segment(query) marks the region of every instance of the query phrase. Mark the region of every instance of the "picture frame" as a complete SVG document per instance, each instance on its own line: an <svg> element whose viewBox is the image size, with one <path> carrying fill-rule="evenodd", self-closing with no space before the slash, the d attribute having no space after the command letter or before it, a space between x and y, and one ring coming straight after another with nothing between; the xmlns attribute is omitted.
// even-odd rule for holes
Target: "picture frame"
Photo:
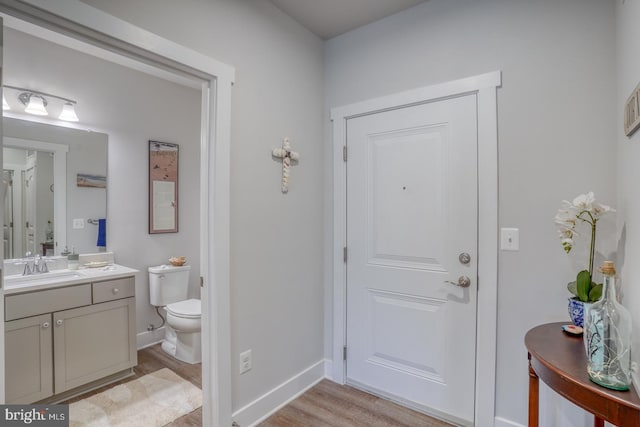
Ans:
<svg viewBox="0 0 640 427"><path fill-rule="evenodd" d="M631 94L627 100L625 104L624 115L624 132L627 137L631 137L640 127L640 84L638 84Z"/></svg>
<svg viewBox="0 0 640 427"><path fill-rule="evenodd" d="M149 234L177 233L179 229L178 177L179 169L179 144L149 140Z"/></svg>

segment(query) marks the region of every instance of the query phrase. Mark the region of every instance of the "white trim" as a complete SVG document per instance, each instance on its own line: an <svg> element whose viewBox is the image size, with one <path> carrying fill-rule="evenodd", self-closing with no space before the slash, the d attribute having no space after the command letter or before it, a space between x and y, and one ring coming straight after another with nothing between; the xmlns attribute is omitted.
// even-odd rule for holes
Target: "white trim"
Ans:
<svg viewBox="0 0 640 427"><path fill-rule="evenodd" d="M337 363L343 359L343 347L346 342L346 269L343 259L343 248L346 242L346 165L343 159L343 147L346 143L346 120L354 117L458 95L476 93L478 105L478 251L478 271L479 283L476 339L477 343L476 358L475 425L479 427L492 426L495 420L495 391L497 328L498 226L497 101L496 92L501 83L501 71L497 71L472 77L416 89L332 109L331 116L333 123L333 324L333 349L332 380L344 385L346 379L344 363Z"/></svg>
<svg viewBox="0 0 640 427"><path fill-rule="evenodd" d="M333 364L332 360L328 359L324 359L324 377L329 379L332 378L332 374Z"/></svg>
<svg viewBox="0 0 640 427"><path fill-rule="evenodd" d="M255 426L292 401L308 390L319 382L324 379L325 361L322 360L304 370L240 409L233 414L234 421L243 427L250 427Z"/></svg>
<svg viewBox="0 0 640 427"><path fill-rule="evenodd" d="M61 34L18 19L8 15L4 15L4 26L48 41L113 63L121 65L140 72L198 90L200 89L201 83L199 79L193 79L163 70L151 65L115 53Z"/></svg>
<svg viewBox="0 0 640 427"><path fill-rule="evenodd" d="M57 0L53 3L49 0L22 0L22 2L30 4L46 11L51 14L63 17L72 22L86 26L91 29L128 43L137 48L143 49L163 57L216 77L220 80L233 82L235 75L234 68L217 60L157 35L77 0ZM132 52L134 58L138 56L138 52Z"/></svg>
<svg viewBox="0 0 640 427"><path fill-rule="evenodd" d="M154 345L160 343L164 339L165 333L165 327L161 327L152 331L147 331L141 332L137 334L137 351Z"/></svg>
<svg viewBox="0 0 640 427"><path fill-rule="evenodd" d="M205 285L202 293L203 311L203 426L228 427L231 423L231 414L230 303L229 279L230 275L229 250L229 217L231 89L235 76L233 68L200 53L158 36L81 2L77 0L32 0L14 1L6 0L2 6L19 6L29 9L28 5L33 5L40 10L28 10L30 20L64 32L81 39L89 32L97 38L91 42L114 46L115 51L124 52L134 58L141 58L149 51L155 58L144 57L146 62L157 60L160 68L167 68L169 62L185 66L206 77L202 86L201 139L201 161L208 166L201 169L201 236L200 255L201 271Z"/></svg>
<svg viewBox="0 0 640 427"><path fill-rule="evenodd" d="M495 417L495 420L494 427L526 427L525 425L500 417Z"/></svg>

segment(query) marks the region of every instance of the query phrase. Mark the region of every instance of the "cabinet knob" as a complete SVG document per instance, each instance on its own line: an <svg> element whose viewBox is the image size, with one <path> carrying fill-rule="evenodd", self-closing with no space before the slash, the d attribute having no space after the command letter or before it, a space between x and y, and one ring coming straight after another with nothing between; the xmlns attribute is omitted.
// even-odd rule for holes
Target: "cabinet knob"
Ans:
<svg viewBox="0 0 640 427"><path fill-rule="evenodd" d="M50 326L49 322L44 322L42 325L43 328L48 328Z"/></svg>
<svg viewBox="0 0 640 427"><path fill-rule="evenodd" d="M113 288L112 293L113 291L114 296L116 294L118 294L119 290L118 288Z"/></svg>
<svg viewBox="0 0 640 427"><path fill-rule="evenodd" d="M59 326L63 325L63 321L62 319L58 319L56 322L56 325Z"/></svg>

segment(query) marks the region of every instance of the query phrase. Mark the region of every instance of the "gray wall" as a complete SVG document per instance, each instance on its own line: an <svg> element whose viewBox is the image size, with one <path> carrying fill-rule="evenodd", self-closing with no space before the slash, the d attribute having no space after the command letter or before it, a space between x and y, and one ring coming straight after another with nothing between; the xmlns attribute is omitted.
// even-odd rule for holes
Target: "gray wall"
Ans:
<svg viewBox="0 0 640 427"><path fill-rule="evenodd" d="M520 251L499 253L497 390L496 416L526 425L527 403L527 360L522 337L534 325L551 321L568 321L566 285L589 260L580 251L588 245L588 241L578 241L573 258L565 255L556 236L553 218L563 199L571 199L580 193L594 191L599 201L615 205L615 151L613 146L615 53L614 2L595 0L431 0L411 9L328 41L325 50L326 101L325 116L330 108L400 91L496 70L503 71L503 87L498 90L499 151L499 206L500 226L520 228ZM543 390L543 412L540 425L585 426L586 416L567 403L556 400ZM332 313L330 284L326 281L325 331L330 334ZM607 255L616 243L606 242L604 230L597 248ZM327 190L325 214L331 213L330 174L325 182ZM327 126L325 160L330 166L329 131ZM330 357L331 342L329 334L325 338L326 357ZM331 222L327 222L327 239L329 243ZM614 218L608 228L613 231Z"/></svg>
<svg viewBox="0 0 640 427"><path fill-rule="evenodd" d="M618 158L617 172L618 183L617 202L618 212L618 251L617 264L620 271L623 302L630 310L633 318L634 344L632 351L632 357L636 364L640 364L640 288L639 283L640 265L637 261L640 256L640 232L638 228L640 221L640 196L638 192L638 183L640 179L640 170L637 163L640 158L640 130L630 138L625 137L623 130L623 119L624 105L632 91L640 83L640 58L637 54L637 42L640 38L640 28L638 24L640 17L640 1L616 1L617 23L617 75L618 79L615 128L618 142L617 146ZM634 379L637 391L640 386L640 373L636 370Z"/></svg>
<svg viewBox="0 0 640 427"><path fill-rule="evenodd" d="M231 65L236 69L236 83L233 89L231 143L231 311L233 410L237 410L322 359L323 309L322 263L323 231L323 153L322 145L323 59L322 42L265 0L187 0L178 2L170 0L87 0L85 2L152 32ZM299 165L293 167L288 195L280 194L281 165L271 159L270 150L278 146L286 135L290 137L292 146L302 156ZM239 352L253 349L253 369L241 377L238 373Z"/></svg>
<svg viewBox="0 0 640 427"><path fill-rule="evenodd" d="M160 320L149 302L147 267L166 263L170 256L185 255L192 266L190 282L192 296L199 295L199 185L200 91L187 88L20 33L5 28L3 83L12 85L32 88L77 100L76 110L83 126L108 134L107 246L116 253L116 262L141 271L136 275L137 315L137 332L145 332L149 322L159 324ZM150 139L180 144L180 232L176 234L148 235L148 143Z"/></svg>

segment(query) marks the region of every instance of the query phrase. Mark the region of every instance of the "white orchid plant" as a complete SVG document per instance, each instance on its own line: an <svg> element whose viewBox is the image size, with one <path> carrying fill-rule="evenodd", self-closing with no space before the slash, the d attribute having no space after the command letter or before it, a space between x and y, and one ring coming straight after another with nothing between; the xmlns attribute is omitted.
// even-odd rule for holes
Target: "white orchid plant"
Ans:
<svg viewBox="0 0 640 427"><path fill-rule="evenodd" d="M593 267L595 251L596 233L596 224L605 214L616 211L613 208L596 202L593 191L588 193L577 196L572 202L564 200L555 218L555 222L559 229L559 235L563 249L568 253L572 250L575 236L579 234L576 229L580 223L586 223L590 225L591 231L591 237L588 270L584 270L579 272L575 281L569 283L568 288L570 292L583 302L594 302L600 299L602 292L602 284L597 284L592 281L593 275Z"/></svg>

